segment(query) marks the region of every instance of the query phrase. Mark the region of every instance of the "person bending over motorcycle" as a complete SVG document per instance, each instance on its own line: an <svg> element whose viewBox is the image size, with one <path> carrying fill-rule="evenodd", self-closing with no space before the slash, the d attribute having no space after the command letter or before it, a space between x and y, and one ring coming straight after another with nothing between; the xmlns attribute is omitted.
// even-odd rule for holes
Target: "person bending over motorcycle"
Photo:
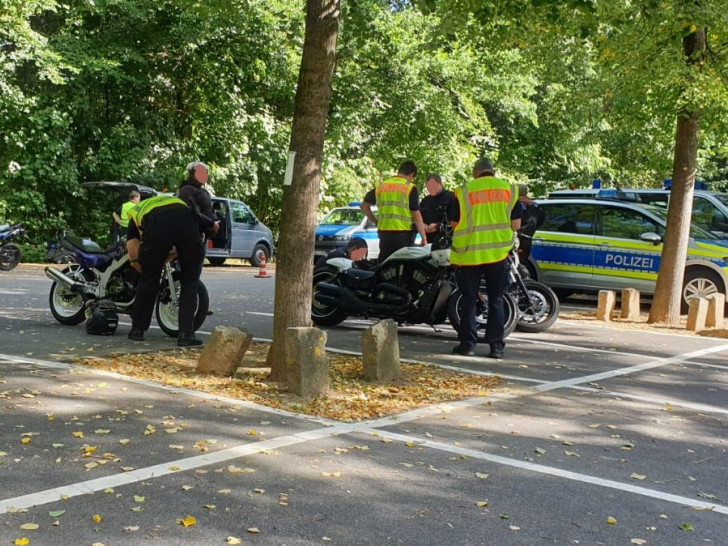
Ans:
<svg viewBox="0 0 728 546"><path fill-rule="evenodd" d="M178 346L200 346L203 342L195 337L194 316L197 304L198 285L205 253L201 237L201 228L197 213L177 197L161 195L143 201L131 209L128 214L130 219L127 232L127 249L132 267L140 274L132 316L132 328L127 337L134 341L143 341L145 332L150 326L154 305L159 289L161 272L172 251L176 250L180 271L179 323Z"/></svg>
<svg viewBox="0 0 728 546"><path fill-rule="evenodd" d="M360 237L354 237L349 242L346 247L339 247L320 257L315 263L314 270L318 269L326 265L326 263L329 259L339 257L346 257L356 262L365 259L367 255L368 249L366 241Z"/></svg>

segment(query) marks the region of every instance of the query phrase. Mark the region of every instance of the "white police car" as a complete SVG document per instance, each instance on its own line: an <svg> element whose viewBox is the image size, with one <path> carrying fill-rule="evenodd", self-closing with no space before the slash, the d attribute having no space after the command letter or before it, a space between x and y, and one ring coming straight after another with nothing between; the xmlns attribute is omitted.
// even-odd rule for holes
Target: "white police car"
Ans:
<svg viewBox="0 0 728 546"><path fill-rule="evenodd" d="M536 201L545 213L544 225L534 234L531 252L532 272L538 280L564 292L581 292L634 288L648 294L653 294L661 258L666 221L666 212L663 208L620 201L593 199L551 199ZM683 311L687 310L687 299L719 292L725 293L728 286L728 248L720 245L723 241L692 223L682 295Z"/></svg>
<svg viewBox="0 0 728 546"><path fill-rule="evenodd" d="M379 254L379 240L376 225L368 220L361 211L359 202L350 202L348 206L335 208L325 215L316 228L315 235L315 257L321 256L339 247L345 247L353 237L360 237L366 240L368 248L368 258L373 259L377 258ZM376 206L371 209L376 212Z"/></svg>

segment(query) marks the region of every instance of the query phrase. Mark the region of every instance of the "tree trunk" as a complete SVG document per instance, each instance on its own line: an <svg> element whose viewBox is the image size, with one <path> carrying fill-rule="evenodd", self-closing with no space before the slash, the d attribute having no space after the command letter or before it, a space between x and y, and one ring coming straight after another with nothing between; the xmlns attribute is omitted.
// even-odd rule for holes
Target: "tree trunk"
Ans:
<svg viewBox="0 0 728 546"><path fill-rule="evenodd" d="M326 126L331 94L331 87L336 57L336 45L340 15L340 0L307 0L306 30L296 95L290 147L290 151L295 153L292 184L284 187L281 220L281 226L276 265L273 341L266 360L271 369L270 379L278 381L286 381L286 361L284 337L287 327L311 326L310 311L311 306L314 239L320 184L321 168Z"/></svg>
<svg viewBox="0 0 728 546"><path fill-rule="evenodd" d="M668 209L666 234L654 296L648 321L650 323L665 323L669 325L679 325L683 283L692 212L699 132L699 113L697 105L692 104L683 108L678 114L676 131L671 192ZM705 29L699 29L683 39L683 49L687 58L688 65L697 65L698 71L704 61L706 46Z"/></svg>

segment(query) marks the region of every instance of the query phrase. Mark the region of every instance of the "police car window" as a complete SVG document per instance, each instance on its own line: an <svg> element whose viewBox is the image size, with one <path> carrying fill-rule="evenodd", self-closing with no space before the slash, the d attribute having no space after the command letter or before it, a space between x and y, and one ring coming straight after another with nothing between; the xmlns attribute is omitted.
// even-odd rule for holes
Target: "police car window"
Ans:
<svg viewBox="0 0 728 546"><path fill-rule="evenodd" d="M359 225L363 219L363 212L359 209L335 209L323 218L322 223L329 224L352 225Z"/></svg>
<svg viewBox="0 0 728 546"><path fill-rule="evenodd" d="M241 203L235 203L233 202L230 204L233 221L239 223L251 223L253 217L252 213L246 206Z"/></svg>
<svg viewBox="0 0 728 546"><path fill-rule="evenodd" d="M656 233L662 235L664 230L660 225L642 213L636 210L626 208L612 207L604 207L601 216L601 235L607 237L640 240L642 235L649 232Z"/></svg>
<svg viewBox="0 0 728 546"><path fill-rule="evenodd" d="M646 204L658 206L666 209L668 205L668 193L651 193L647 192L645 193L639 193L638 195L641 202Z"/></svg>
<svg viewBox="0 0 728 546"><path fill-rule="evenodd" d="M715 206L707 200L701 197L695 197L693 205L692 221L701 228L708 230L715 229L714 224L714 217L716 210Z"/></svg>
<svg viewBox="0 0 728 546"><path fill-rule="evenodd" d="M558 204L545 202L539 205L543 208L546 217L543 225L541 226L540 231L547 231L588 235L593 235L594 231L593 227L594 223L595 209L594 205L579 203L560 203Z"/></svg>

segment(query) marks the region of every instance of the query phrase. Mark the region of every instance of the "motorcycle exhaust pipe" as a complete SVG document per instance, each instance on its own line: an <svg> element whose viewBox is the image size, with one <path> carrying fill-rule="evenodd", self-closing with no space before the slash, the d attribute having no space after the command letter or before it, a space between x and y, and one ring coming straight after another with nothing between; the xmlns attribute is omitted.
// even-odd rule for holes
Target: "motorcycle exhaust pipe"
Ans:
<svg viewBox="0 0 728 546"><path fill-rule="evenodd" d="M81 295L84 300L94 298L95 294L89 290L87 286L72 279L58 269L50 266L44 269L46 276L52 280L57 282L65 287L73 293Z"/></svg>

